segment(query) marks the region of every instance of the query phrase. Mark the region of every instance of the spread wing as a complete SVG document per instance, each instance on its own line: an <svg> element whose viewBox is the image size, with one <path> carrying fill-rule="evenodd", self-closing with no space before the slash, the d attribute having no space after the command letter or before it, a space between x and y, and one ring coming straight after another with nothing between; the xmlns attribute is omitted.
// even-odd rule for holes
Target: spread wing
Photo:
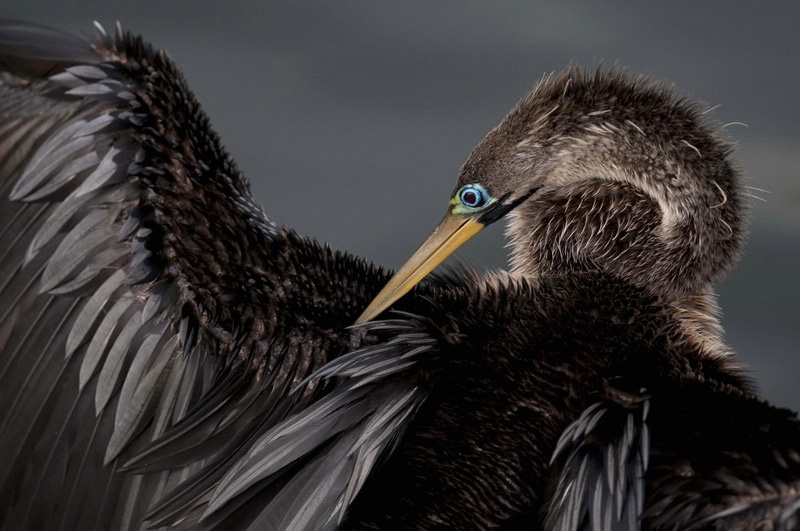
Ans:
<svg viewBox="0 0 800 531"><path fill-rule="evenodd" d="M351 352L329 363L314 375L315 379L339 381L335 389L299 413L286 419L262 435L217 485L203 519L210 524L225 519L225 507L255 486L271 493L254 523L258 529L336 529L369 476L390 455L414 418L415 414L428 395L424 374L436 357L436 353L442 346L437 338L420 331L412 318L371 323L364 326L372 333L385 337L386 341Z"/></svg>
<svg viewBox="0 0 800 531"><path fill-rule="evenodd" d="M136 529L159 501L182 499L159 523L172 523L205 510L210 494L229 469L269 427L293 411L301 410L319 394L320 379L304 381L316 368L361 343L359 337L344 332L387 276L357 259L325 249L271 223L250 195L247 181L228 156L170 58L119 29L114 37L103 32L91 43L48 28L12 22L0 23L0 385L0 529Z"/></svg>

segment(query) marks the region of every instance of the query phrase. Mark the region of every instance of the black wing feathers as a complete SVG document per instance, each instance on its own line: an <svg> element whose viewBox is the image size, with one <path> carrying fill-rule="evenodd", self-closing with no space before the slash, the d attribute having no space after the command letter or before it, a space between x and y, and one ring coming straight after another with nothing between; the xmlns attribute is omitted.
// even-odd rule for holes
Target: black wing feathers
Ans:
<svg viewBox="0 0 800 531"><path fill-rule="evenodd" d="M649 433L646 421L649 407L646 396L642 396L634 407L626 408L614 403L597 403L589 407L561 435L553 457L556 467L560 472L555 496L548 508L548 529L567 531L577 529L632 531L640 528L640 517L644 504L645 480L649 455Z"/></svg>
<svg viewBox="0 0 800 531"><path fill-rule="evenodd" d="M797 529L800 525L800 454L797 449L800 438L800 423L793 412L771 406L762 400L731 388L719 388L708 382L691 382L680 387L681 393L669 393L675 398L669 403L652 401L650 420L652 439L646 510L642 517L645 525L656 528L679 527L686 529Z"/></svg>
<svg viewBox="0 0 800 531"><path fill-rule="evenodd" d="M114 37L101 30L92 43L52 29L6 21L0 25L0 192L0 404L4 411L0 443L0 528L90 529L139 528L154 504L171 498L170 491L194 492L164 524L202 513L209 494L227 470L268 427L315 397L316 383L309 382L288 401L279 401L318 367L359 343L338 332L351 322L386 276L359 260L324 249L272 224L251 197L247 182L226 153L170 58L118 29ZM120 471L124 463L143 475ZM154 459L144 468L144 455Z"/></svg>
<svg viewBox="0 0 800 531"><path fill-rule="evenodd" d="M800 424L792 412L773 407L741 389L713 380L675 379L661 376L647 392L627 395L625 400L607 399L588 408L561 435L554 457L555 471L558 478L553 499L548 506L547 529L723 529L728 530L771 529L796 529L800 524L800 452L796 449L800 435Z"/></svg>

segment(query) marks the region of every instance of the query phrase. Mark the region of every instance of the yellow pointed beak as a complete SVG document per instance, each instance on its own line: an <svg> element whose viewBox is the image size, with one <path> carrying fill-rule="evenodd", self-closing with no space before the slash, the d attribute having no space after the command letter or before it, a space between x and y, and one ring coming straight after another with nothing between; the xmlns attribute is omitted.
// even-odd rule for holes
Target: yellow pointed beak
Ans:
<svg viewBox="0 0 800 531"><path fill-rule="evenodd" d="M409 291L437 266L458 248L485 227L483 223L461 215L448 213L425 242L418 249L404 265L399 269L356 321L356 324L364 323L375 318Z"/></svg>

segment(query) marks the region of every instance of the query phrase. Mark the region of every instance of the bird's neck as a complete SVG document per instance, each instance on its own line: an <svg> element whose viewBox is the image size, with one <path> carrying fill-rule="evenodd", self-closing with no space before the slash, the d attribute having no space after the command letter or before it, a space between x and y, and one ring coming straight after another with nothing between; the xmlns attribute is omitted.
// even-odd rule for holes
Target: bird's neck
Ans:
<svg viewBox="0 0 800 531"><path fill-rule="evenodd" d="M536 284L543 277L591 271L600 271L629 282L657 296L674 309L676 319L683 324L687 337L695 343L697 350L712 358L728 360L732 372L741 373L741 368L724 342L710 272L719 266L703 253L719 252L711 241L704 241L701 234L709 234L708 228L696 224L710 222L680 213L673 225L665 225L657 204L648 194L626 183L596 179L543 193L513 211L507 232L510 238L512 275L525 276Z"/></svg>
<svg viewBox="0 0 800 531"><path fill-rule="evenodd" d="M735 261L741 237L735 220L725 221L715 209L672 201L669 212L665 213L659 201L646 191L628 182L597 178L587 179L544 190L512 212L508 230L512 252L511 261L513 273L532 277L573 271L600 270L669 299L711 293L711 287Z"/></svg>

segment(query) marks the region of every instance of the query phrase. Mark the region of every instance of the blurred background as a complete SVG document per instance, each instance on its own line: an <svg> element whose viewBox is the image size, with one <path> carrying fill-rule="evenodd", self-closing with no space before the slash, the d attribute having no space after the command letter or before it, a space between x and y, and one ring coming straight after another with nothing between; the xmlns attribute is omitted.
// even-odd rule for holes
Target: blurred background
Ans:
<svg viewBox="0 0 800 531"><path fill-rule="evenodd" d="M737 157L753 189L750 238L741 264L719 288L727 341L741 354L768 400L800 410L800 92L800 2L753 3L745 0L710 4L684 0L653 4L613 1L590 3L472 0L381 2L269 2L202 0L5 0L0 17L23 19L90 34L93 19L112 29L117 20L158 47L165 48L182 69L231 153L251 180L254 191L271 218L302 233L394 268L405 260L443 215L461 163L476 143L538 79L573 62L590 66L615 63L676 85L681 92L717 107L714 115L738 144ZM473 240L454 258L483 268L505 267L507 257L499 223Z"/></svg>

